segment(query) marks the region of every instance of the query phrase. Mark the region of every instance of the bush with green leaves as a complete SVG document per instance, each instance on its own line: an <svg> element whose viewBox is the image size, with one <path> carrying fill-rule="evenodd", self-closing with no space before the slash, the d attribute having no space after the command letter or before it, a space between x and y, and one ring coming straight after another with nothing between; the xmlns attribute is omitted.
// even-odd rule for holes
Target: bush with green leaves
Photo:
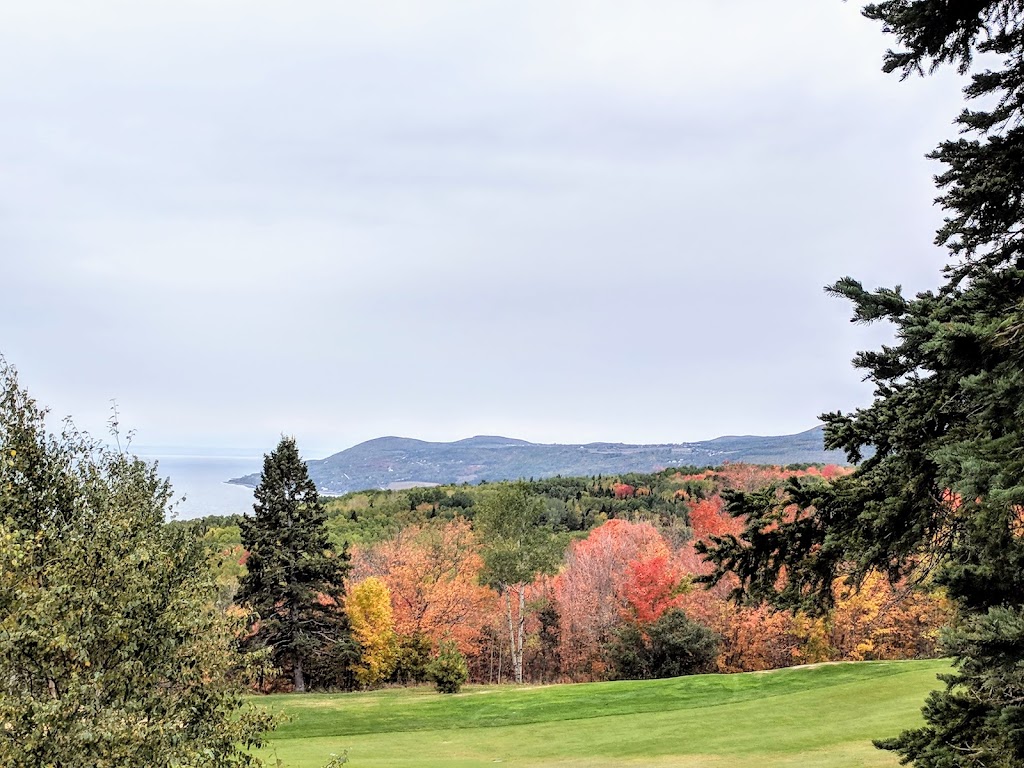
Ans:
<svg viewBox="0 0 1024 768"><path fill-rule="evenodd" d="M622 626L608 649L616 679L648 679L672 677L712 671L717 654L720 637L712 630L688 617L683 611L674 609L666 612L656 621L644 627L632 623Z"/></svg>
<svg viewBox="0 0 1024 768"><path fill-rule="evenodd" d="M427 680L427 671L430 661L431 640L421 632L410 635L398 637L395 652L394 669L392 675L392 681L404 684L410 684L421 683Z"/></svg>
<svg viewBox="0 0 1024 768"><path fill-rule="evenodd" d="M465 656L461 653L455 643L451 641L442 641L439 646L438 654L430 663L427 668L427 678L434 682L438 692L451 694L458 693L468 679L468 667Z"/></svg>
<svg viewBox="0 0 1024 768"><path fill-rule="evenodd" d="M273 718L250 706L228 680L237 657L232 648L237 627L214 605L217 592L203 543L190 528L165 524L171 489L151 465L97 443L67 424L60 436L49 433L45 425L45 413L18 384L14 370L0 358L0 765L127 768L134 766L216 768L262 765L247 749L259 745Z"/></svg>

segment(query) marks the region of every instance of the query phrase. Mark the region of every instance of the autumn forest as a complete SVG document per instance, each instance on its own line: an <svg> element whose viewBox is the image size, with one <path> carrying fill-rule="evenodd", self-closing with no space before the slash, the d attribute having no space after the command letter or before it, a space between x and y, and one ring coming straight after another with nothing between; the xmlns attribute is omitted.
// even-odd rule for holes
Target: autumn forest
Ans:
<svg viewBox="0 0 1024 768"><path fill-rule="evenodd" d="M489 583L485 559L490 543L475 522L478 511L508 488L503 484L360 492L325 501L325 528L347 560L346 596L334 609L346 614L354 645L348 670L329 664L306 663L319 676L312 684L328 688L375 687L391 683L425 682L430 661L447 642L465 658L470 682L493 683L515 681L516 632L508 631L522 620L522 680L533 682L572 682L668 676L687 673L755 671L823 661L926 658L935 656L939 629L949 620L951 608L940 592L924 592L905 582L892 585L881 573L870 576L858 591L837 583L837 601L829 612L816 616L730 602L734 580L705 584L710 569L697 551L698 544L742 532L744 522L728 513L729 492L750 492L778 486L793 476L823 484L850 471L833 465L777 467L729 464L716 468L679 468L643 476L536 479L516 486L535 509L537 530L544 532L538 569L528 578L499 590ZM248 556L232 519L204 519L205 541L218 571L223 604L231 604ZM260 691L290 689L290 676L280 670L252 682Z"/></svg>

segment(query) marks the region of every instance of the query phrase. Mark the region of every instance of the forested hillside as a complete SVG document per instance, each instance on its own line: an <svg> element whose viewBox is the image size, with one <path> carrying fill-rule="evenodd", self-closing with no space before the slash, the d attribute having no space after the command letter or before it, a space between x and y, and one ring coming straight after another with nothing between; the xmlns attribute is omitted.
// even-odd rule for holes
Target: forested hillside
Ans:
<svg viewBox="0 0 1024 768"><path fill-rule="evenodd" d="M538 444L506 437L478 436L449 443L424 441L398 437L383 437L365 442L321 460L307 461L309 474L322 493L338 494L370 488L397 489L413 485L456 484L553 477L657 471L674 465L718 465L741 462L758 464L843 463L842 452L825 450L821 426L798 434L782 436L726 436L707 441L675 444L637 445L618 443L562 444ZM254 473L229 482L255 487L260 477Z"/></svg>

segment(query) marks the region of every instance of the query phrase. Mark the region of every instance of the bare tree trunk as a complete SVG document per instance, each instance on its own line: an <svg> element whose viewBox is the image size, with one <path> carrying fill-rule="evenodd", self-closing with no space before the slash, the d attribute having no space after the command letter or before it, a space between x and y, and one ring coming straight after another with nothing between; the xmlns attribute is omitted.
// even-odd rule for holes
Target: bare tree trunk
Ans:
<svg viewBox="0 0 1024 768"><path fill-rule="evenodd" d="M496 637L496 642L498 649L497 684L501 684L502 680L503 666L503 657L504 643L502 642Z"/></svg>
<svg viewBox="0 0 1024 768"><path fill-rule="evenodd" d="M487 685L493 684L495 681L495 644L495 638L490 638L490 642L487 643L487 649L489 652L489 659L487 665Z"/></svg>
<svg viewBox="0 0 1024 768"><path fill-rule="evenodd" d="M516 646L517 657L516 658L516 671L517 683L523 683L523 660L524 640L525 618L525 585L520 585L518 589L519 605L518 630Z"/></svg>
<svg viewBox="0 0 1024 768"><path fill-rule="evenodd" d="M520 657L517 652L516 634L513 619L511 592L511 586L505 589L506 607L506 614L509 633L510 649L510 658L512 663L514 679L516 683L521 683L521 678Z"/></svg>
<svg viewBox="0 0 1024 768"><path fill-rule="evenodd" d="M297 652L294 657L293 674L294 691L298 693L305 693L305 682L302 665L302 660Z"/></svg>
<svg viewBox="0 0 1024 768"><path fill-rule="evenodd" d="M519 613L517 621L514 621L511 594L513 587L509 587L505 589L507 623L509 632L510 650L510 658L512 665L515 682L519 684L523 683L523 654L525 619L525 585L518 585L514 588L518 596L518 609Z"/></svg>

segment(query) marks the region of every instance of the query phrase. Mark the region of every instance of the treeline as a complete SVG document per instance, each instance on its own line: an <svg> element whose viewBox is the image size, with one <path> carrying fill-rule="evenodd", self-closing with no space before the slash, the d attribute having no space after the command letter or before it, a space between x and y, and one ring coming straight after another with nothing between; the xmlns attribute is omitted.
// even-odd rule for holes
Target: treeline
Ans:
<svg viewBox="0 0 1024 768"><path fill-rule="evenodd" d="M688 537L688 501L710 498L727 486L751 491L781 476L817 474L829 479L846 470L832 465L793 464L784 466L727 465L718 468L690 466L671 468L655 473L632 473L614 476L574 477L557 477L519 481L529 493L544 500L543 522L559 534L582 534L610 519L643 518L665 529L677 528L679 537ZM488 497L499 484L483 483L479 485L452 485L399 490L368 490L326 499L327 527L334 544L369 544L389 538L409 525L422 525L434 520L473 519L475 504Z"/></svg>
<svg viewBox="0 0 1024 768"><path fill-rule="evenodd" d="M655 473L631 473L617 476L561 477L518 481L528 493L544 501L543 523L565 537L566 543L610 519L645 519L666 532L672 529L680 541L691 537L688 520L690 503L715 496L724 488L755 490L784 476L819 475L827 480L849 470L833 465L794 464L782 466L730 464L719 467L674 467ZM406 527L462 518L473 521L476 505L503 484L486 482L478 485L452 485L393 490L369 490L322 498L328 534L335 546L368 545L391 538ZM204 517L176 524L205 527L211 540L228 545L241 543L239 527L242 515Z"/></svg>
<svg viewBox="0 0 1024 768"><path fill-rule="evenodd" d="M780 486L789 477L825 484L849 471L835 466L792 465L785 467L727 465L717 468L675 468L651 474L533 480L515 484L488 484L355 493L324 501L324 527L345 564L344 595L334 609L344 614L353 639L345 665L335 665L336 677L317 681L322 687L366 687L438 679L438 658L465 667L467 679L481 683L578 681L665 676L707 671L747 671L832 660L920 658L935 655L939 628L951 618L943 595L871 575L858 593L837 583L838 600L831 611L814 617L732 604L728 598L735 584L726 579L709 588L701 582L711 571L696 551L700 543L740 533L744 521L728 513L726 497L733 491L752 492ZM222 604L228 605L247 556L238 536L238 520L210 519L199 521L218 567ZM523 517L538 534L529 551L507 552L501 527ZM257 682L264 691L291 687L286 669L263 677ZM510 559L523 567L509 578Z"/></svg>

